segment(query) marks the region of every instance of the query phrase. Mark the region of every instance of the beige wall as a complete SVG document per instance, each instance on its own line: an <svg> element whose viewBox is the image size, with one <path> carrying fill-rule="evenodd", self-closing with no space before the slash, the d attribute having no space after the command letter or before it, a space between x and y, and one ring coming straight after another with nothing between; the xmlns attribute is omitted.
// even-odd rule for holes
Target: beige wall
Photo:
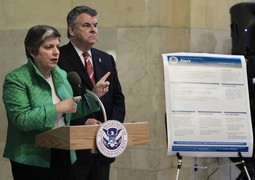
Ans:
<svg viewBox="0 0 255 180"><path fill-rule="evenodd" d="M163 68L161 54L180 51L217 53L230 54L231 49L230 28L230 17L229 10L231 6L242 1L232 0L134 0L100 0L96 1L92 0L83 1L77 0L54 1L50 0L39 1L31 0L0 0L0 81L1 85L5 74L14 68L26 62L23 44L24 37L28 28L36 24L46 24L53 25L62 32L62 43L67 43L65 18L69 10L77 5L84 4L94 7L99 13L99 26L100 36L96 47L111 53L115 56L120 79L126 99L127 111L126 122L137 121L148 121L150 125L150 144L129 148L121 155L113 165L111 171L111 180L164 180L175 179L176 173L176 157L166 157L167 148L165 126L165 112L163 78ZM200 163L208 163L212 166L205 170L200 170L196 173L190 168L182 168L179 179L193 179L196 175L202 180L215 169L216 159L212 158L203 158L199 159L185 158L183 163L191 165L196 161ZM0 124L0 153L2 153L5 142L7 122L3 103L0 103ZM0 179L10 180L11 176L9 161L0 157ZM220 170L210 179L229 179L230 168L234 177L238 172L234 167ZM223 158L219 161L229 163L228 159ZM2 85L0 92L2 95Z"/></svg>

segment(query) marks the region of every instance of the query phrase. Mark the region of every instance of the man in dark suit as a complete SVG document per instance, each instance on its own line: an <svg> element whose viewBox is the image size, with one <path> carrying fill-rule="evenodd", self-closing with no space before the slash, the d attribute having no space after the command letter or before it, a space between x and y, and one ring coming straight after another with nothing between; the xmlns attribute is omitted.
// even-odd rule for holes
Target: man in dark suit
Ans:
<svg viewBox="0 0 255 180"><path fill-rule="evenodd" d="M106 114L108 120L117 120L123 123L125 115L125 106L124 97L117 73L115 61L113 56L92 47L97 41L98 37L97 20L97 12L96 10L86 6L77 6L68 13L67 20L68 29L67 32L70 42L60 48L59 66L68 72L72 71L76 71L81 78L81 86L90 90L93 90L93 81L98 82L107 72L111 73L107 80L110 83L108 92L100 98L105 108ZM106 158L98 152L92 152L89 150L76 150L77 156L78 180L109 180L110 165L114 160L114 158ZM102 112L98 112L89 117L86 117L75 121L75 125L94 124L104 122L104 116ZM86 69L86 60L90 58L93 67L90 75L93 79L91 81ZM88 55L84 56L85 51Z"/></svg>

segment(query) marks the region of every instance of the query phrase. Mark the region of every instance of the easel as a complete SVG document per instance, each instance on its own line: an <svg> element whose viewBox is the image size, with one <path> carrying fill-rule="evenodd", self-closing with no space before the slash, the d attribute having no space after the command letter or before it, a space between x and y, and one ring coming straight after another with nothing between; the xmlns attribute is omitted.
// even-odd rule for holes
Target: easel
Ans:
<svg viewBox="0 0 255 180"><path fill-rule="evenodd" d="M245 172L248 179L249 180L251 180L249 173L245 164L245 161L241 153L242 152L238 152L238 157L240 158L240 162L227 164L228 165L222 165L216 166L220 168L221 167L230 166L240 164L242 164L243 167ZM177 151L176 156L178 160L177 165L177 169L176 180L180 179L179 178L180 171L182 166L182 161L183 157L181 156L179 152L178 153ZM195 179L197 179L196 174L198 169L206 169L209 167L205 166L198 166L196 162L196 160L194 166L187 166L189 167L193 167L195 172Z"/></svg>
<svg viewBox="0 0 255 180"><path fill-rule="evenodd" d="M240 159L240 165L241 163L245 171L246 175L248 179L249 180L251 180L249 173L245 164L245 161L241 153L242 152L238 152L238 155Z"/></svg>
<svg viewBox="0 0 255 180"><path fill-rule="evenodd" d="M182 166L182 157L178 151L176 155L178 160L177 165L177 171L176 180L180 179L179 178L180 170ZM196 175L198 169L207 169L207 166L198 166L195 162L194 166L190 166L190 165L186 167L190 167L194 168L195 174Z"/></svg>
<svg viewBox="0 0 255 180"><path fill-rule="evenodd" d="M176 155L178 159L177 167L177 171L176 180L178 180L179 176L179 174L182 164L182 157L178 152Z"/></svg>

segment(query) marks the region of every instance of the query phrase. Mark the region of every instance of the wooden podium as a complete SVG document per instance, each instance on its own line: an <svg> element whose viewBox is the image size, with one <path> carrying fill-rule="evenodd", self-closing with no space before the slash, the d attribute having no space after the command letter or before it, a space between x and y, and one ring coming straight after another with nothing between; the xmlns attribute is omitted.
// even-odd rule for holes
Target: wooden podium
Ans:
<svg viewBox="0 0 255 180"><path fill-rule="evenodd" d="M100 126L101 125L81 125L79 126L64 126L57 128L41 133L36 136L36 145L43 147L61 149L69 150L90 149L96 149L96 138L97 132ZM148 122L136 122L134 123L123 123L126 129L128 134L128 146L143 145L149 143L149 126Z"/></svg>

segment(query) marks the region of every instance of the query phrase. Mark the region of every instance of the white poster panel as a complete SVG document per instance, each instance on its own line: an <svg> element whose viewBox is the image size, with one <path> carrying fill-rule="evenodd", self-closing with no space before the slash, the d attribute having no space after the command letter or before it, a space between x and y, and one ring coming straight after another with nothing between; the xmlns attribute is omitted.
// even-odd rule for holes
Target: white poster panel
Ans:
<svg viewBox="0 0 255 180"><path fill-rule="evenodd" d="M239 152L245 157L252 157L253 145L253 137L250 110L246 66L245 58L243 56L196 53L172 53L168 54L162 54L164 67L164 77L167 120L168 144L168 156L174 155L179 152L181 156L199 157L237 157Z"/></svg>

